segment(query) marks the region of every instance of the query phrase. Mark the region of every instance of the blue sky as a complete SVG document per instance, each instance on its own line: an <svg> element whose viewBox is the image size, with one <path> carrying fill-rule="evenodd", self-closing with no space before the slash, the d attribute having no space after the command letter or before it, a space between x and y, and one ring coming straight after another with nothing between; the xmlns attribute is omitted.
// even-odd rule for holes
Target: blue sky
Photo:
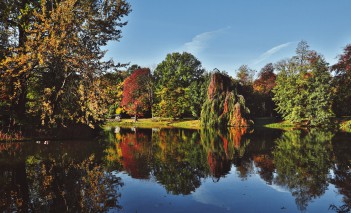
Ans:
<svg viewBox="0 0 351 213"><path fill-rule="evenodd" d="M342 53L344 47L351 42L351 0L216 0L129 0L133 10L126 18L129 24L122 29L122 39L118 42L109 42L106 58L113 58L116 62L136 64L153 69L164 59L168 53L187 51L196 56L202 63L203 67L210 71L216 68L224 70L233 75L239 66L245 64L254 69L259 70L266 64L270 62L275 62L293 55L298 42L302 40L307 41L311 49L315 50L322 54L330 64L335 63L337 55Z"/></svg>

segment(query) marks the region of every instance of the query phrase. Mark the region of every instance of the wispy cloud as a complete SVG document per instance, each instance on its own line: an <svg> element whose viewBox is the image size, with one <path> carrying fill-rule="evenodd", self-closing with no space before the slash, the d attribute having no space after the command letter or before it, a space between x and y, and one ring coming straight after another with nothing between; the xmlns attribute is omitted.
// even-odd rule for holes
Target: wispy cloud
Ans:
<svg viewBox="0 0 351 213"><path fill-rule="evenodd" d="M259 56L253 63L253 65L257 65L262 62L266 60L276 53L283 49L288 47L295 42L286 42L288 43L281 44L270 49Z"/></svg>
<svg viewBox="0 0 351 213"><path fill-rule="evenodd" d="M199 34L194 37L193 37L191 41L184 44L181 49L184 51L189 52L196 55L206 48L208 45L208 41L212 39L216 36L225 31L231 28L232 27L225 27L227 28L222 28L214 31L210 31Z"/></svg>

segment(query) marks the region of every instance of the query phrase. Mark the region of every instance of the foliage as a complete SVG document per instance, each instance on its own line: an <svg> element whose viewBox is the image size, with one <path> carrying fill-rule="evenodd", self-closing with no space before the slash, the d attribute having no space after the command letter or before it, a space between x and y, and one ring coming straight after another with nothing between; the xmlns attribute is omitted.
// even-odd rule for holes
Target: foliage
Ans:
<svg viewBox="0 0 351 213"><path fill-rule="evenodd" d="M105 99L106 95L102 89L100 77L104 71L114 67L113 61L104 62L101 60L106 52L101 49L109 40L119 40L121 36L120 27L124 26L127 22L120 22L121 18L128 14L130 10L129 4L124 1L110 0L104 2L87 0L81 1L74 0L56 1L45 0L38 2L22 1L22 8L16 8L22 13L19 24L13 27L21 30L23 36L9 35L8 39L19 40L18 44L10 49L12 53L8 55L0 62L1 82L7 82L2 87L8 95L8 102L10 106L10 113L23 119L25 114L41 120L42 124L47 126L66 125L72 123L81 123L93 126L102 119L107 110ZM12 11L15 15L19 11Z"/></svg>
<svg viewBox="0 0 351 213"><path fill-rule="evenodd" d="M274 110L275 106L273 101L272 100L273 95L272 90L275 86L276 76L274 72L274 68L272 63L269 63L262 68L259 74L257 79L253 82L253 88L255 96L254 102L255 106L256 107L252 107L256 110L252 110L252 114L258 116L268 116L272 117L275 113Z"/></svg>
<svg viewBox="0 0 351 213"><path fill-rule="evenodd" d="M350 133L351 129L351 120L347 120L349 121L343 121L341 124L341 129L345 131L349 131Z"/></svg>
<svg viewBox="0 0 351 213"><path fill-rule="evenodd" d="M273 99L277 107L277 111L282 115L284 119L294 123L303 123L306 125L321 126L330 124L333 114L331 110L331 89L329 85L331 81L331 77L328 71L328 65L322 57L313 51L309 51L307 44L299 44L297 51L298 55L289 60L280 62L275 66L279 72L276 82L276 85L273 90L274 95Z"/></svg>
<svg viewBox="0 0 351 213"><path fill-rule="evenodd" d="M152 80L150 75L150 70L146 68L134 70L132 74L127 78L126 78L124 82L123 97L121 102L121 106L125 109L128 114L134 115L137 117L142 116L151 109L151 102L150 100L148 86Z"/></svg>
<svg viewBox="0 0 351 213"><path fill-rule="evenodd" d="M197 81L193 81L190 85L188 90L186 96L189 97L189 101L190 111L193 117L198 118L200 118L201 114L201 110L202 106L206 99L207 95L207 90L210 80L210 73L204 73L204 75Z"/></svg>
<svg viewBox="0 0 351 213"><path fill-rule="evenodd" d="M116 70L114 71L103 74L100 78L101 82L100 87L104 94L106 94L105 97L105 104L108 108L108 117L112 117L116 114L120 114L123 113L123 109L120 105L123 96L123 85L124 81L128 76L128 72Z"/></svg>
<svg viewBox="0 0 351 213"><path fill-rule="evenodd" d="M350 105L351 103L351 92L350 94L351 86L351 43L344 48L344 52L339 57L338 63L332 66L332 70L335 71L335 75L333 79L334 92L333 105L333 109L336 115L341 116L346 116L351 115Z"/></svg>
<svg viewBox="0 0 351 213"><path fill-rule="evenodd" d="M155 100L154 111L156 116L178 118L190 114L192 110L194 115L199 113L195 109L198 105L202 105L201 103L202 99L201 92L196 91L196 96L194 98L190 98L190 92L194 92L194 84L200 85L203 81L203 75L204 71L201 66L201 62L189 53L184 52L183 54L177 53L168 54L165 60L158 64L154 72L155 88ZM196 89L200 91L201 87Z"/></svg>
<svg viewBox="0 0 351 213"><path fill-rule="evenodd" d="M248 84L252 84L254 78L255 70L251 69L246 65L243 65L239 67L239 68L236 72L236 76L240 83L244 85Z"/></svg>
<svg viewBox="0 0 351 213"><path fill-rule="evenodd" d="M201 125L206 127L215 127L238 126L247 126L251 124L248 118L250 111L245 105L245 101L244 97L238 94L238 84L233 81L230 77L225 75L218 72L216 72L211 75L210 83L208 89L207 98L202 108L201 115Z"/></svg>
<svg viewBox="0 0 351 213"><path fill-rule="evenodd" d="M113 164L113 162L119 162L127 173L134 178L142 179L151 178L162 184L169 193L186 195L195 191L201 184L202 179L209 177L217 181L229 173L234 158L239 158L243 157L246 148L250 141L245 137L246 129L237 128L222 132L211 129L203 129L201 131L168 128L164 128L155 130L134 128L133 131L121 128L119 131L110 131L111 136L110 145L105 151L107 154L107 161Z"/></svg>

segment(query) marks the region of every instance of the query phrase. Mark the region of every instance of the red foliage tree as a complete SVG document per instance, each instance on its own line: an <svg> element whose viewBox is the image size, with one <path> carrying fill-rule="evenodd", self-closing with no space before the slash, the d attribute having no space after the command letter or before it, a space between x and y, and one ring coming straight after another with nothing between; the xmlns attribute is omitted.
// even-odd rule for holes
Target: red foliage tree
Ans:
<svg viewBox="0 0 351 213"><path fill-rule="evenodd" d="M150 74L150 70L147 68L138 69L134 70L132 74L127 78L126 78L124 82L123 97L121 102L121 106L125 109L127 113L131 115L135 115L135 121L139 116L143 116L146 112L150 110L151 105L149 95L149 87L151 79Z"/></svg>
<svg viewBox="0 0 351 213"><path fill-rule="evenodd" d="M275 85L276 76L274 73L274 69L272 63L269 63L263 68L259 74L259 78L256 80L254 82L253 86L254 90L260 93L267 94L269 94Z"/></svg>

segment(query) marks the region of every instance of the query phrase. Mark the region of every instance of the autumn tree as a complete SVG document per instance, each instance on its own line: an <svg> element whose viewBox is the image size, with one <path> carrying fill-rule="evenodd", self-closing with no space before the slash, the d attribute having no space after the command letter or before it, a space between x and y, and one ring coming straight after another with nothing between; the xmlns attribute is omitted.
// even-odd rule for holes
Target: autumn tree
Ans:
<svg viewBox="0 0 351 213"><path fill-rule="evenodd" d="M314 51L310 51L308 48L307 43L299 43L296 53L298 54L289 60L279 62L276 66L279 73L277 77L276 85L273 90L275 103L277 107L277 111L282 115L284 119L294 123L303 123L307 125L320 126L329 124L333 114L331 110L331 89L329 85L331 82L331 77L328 71L328 66L323 57Z"/></svg>
<svg viewBox="0 0 351 213"><path fill-rule="evenodd" d="M34 6L26 0L25 5L21 12L29 17L24 30L25 37L23 45L18 45L12 50L12 54L6 57L0 63L0 69L2 73L1 80L8 82L10 106L21 105L26 113L41 120L43 125L51 126L81 123L93 126L97 122L101 120L106 112L104 91L100 88L101 80L100 76L106 71L114 67L113 61L103 62L105 51L100 48L106 45L108 41L121 39L121 28L127 23L120 20L131 11L128 3L119 0L97 1L85 0L81 1L75 0L54 1L45 0L39 2ZM23 116L18 110L14 110L16 115Z"/></svg>
<svg viewBox="0 0 351 213"><path fill-rule="evenodd" d="M338 63L332 66L332 70L335 71L335 75L333 79L333 86L335 89L333 104L333 108L335 113L339 116L347 116L351 115L350 104L351 106L351 92L350 94L351 88L351 43L344 48L344 53L339 56Z"/></svg>
<svg viewBox="0 0 351 213"><path fill-rule="evenodd" d="M9 71L6 67L2 66L3 61L10 57L20 55L26 54L25 46L26 44L28 34L27 30L32 22L31 19L34 9L38 7L38 1L20 0L5 0L0 2L0 79L0 92L1 96L0 103L1 110L5 115L10 117L9 119L12 125L16 120L25 115L25 107L26 103L28 74L24 70L31 69L31 64L26 62L26 57L21 60L14 61L11 65L11 74L8 74ZM15 64L20 64L16 68Z"/></svg>
<svg viewBox="0 0 351 213"><path fill-rule="evenodd" d="M252 113L256 115L263 116L272 116L274 113L274 107L275 109L274 103L272 99L273 95L272 90L275 86L276 76L274 72L274 67L272 63L269 63L262 68L258 75L258 77L253 83L253 88L254 92L256 95L256 103L257 101L256 107L253 108Z"/></svg>
<svg viewBox="0 0 351 213"><path fill-rule="evenodd" d="M242 85L252 84L255 72L256 71L250 68L246 65L243 65L239 67L239 68L236 72L236 76L240 83L244 84Z"/></svg>
<svg viewBox="0 0 351 213"><path fill-rule="evenodd" d="M160 63L156 68L154 72L155 86L155 113L160 116L167 117L178 118L182 116L191 114L190 98L189 87L194 82L202 81L204 70L201 66L201 62L189 53L183 52L185 53L176 53L168 54L165 60ZM199 112L195 112L196 115Z"/></svg>
<svg viewBox="0 0 351 213"><path fill-rule="evenodd" d="M139 116L143 116L145 113L149 112L151 108L150 95L148 88L151 80L152 80L149 68L143 68L141 69L134 70L132 74L127 78L126 78L124 82L123 97L121 102L121 106L123 106L127 113L135 116L135 122Z"/></svg>
<svg viewBox="0 0 351 213"><path fill-rule="evenodd" d="M106 103L105 105L108 107L108 112L107 117L111 117L116 114L121 114L122 110L120 104L122 100L124 80L129 76L129 73L125 71L118 70L114 70L114 71L103 74L100 78L101 84L100 82L100 87L105 95L106 98L104 98Z"/></svg>
<svg viewBox="0 0 351 213"><path fill-rule="evenodd" d="M256 111L257 105L257 98L254 93L253 88L253 82L254 76L256 71L252 69L247 65L241 65L236 72L236 79L239 83L237 88L239 94L243 95L246 101L246 105L249 109L253 111L252 115L256 114L255 109Z"/></svg>

